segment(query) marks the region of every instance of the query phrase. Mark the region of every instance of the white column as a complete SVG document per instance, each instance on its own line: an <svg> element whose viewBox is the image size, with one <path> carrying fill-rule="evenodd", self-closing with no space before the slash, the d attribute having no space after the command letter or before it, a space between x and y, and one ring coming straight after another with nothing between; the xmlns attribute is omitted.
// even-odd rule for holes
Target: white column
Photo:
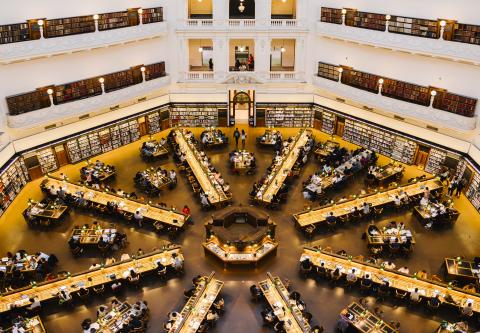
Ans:
<svg viewBox="0 0 480 333"><path fill-rule="evenodd" d="M261 25L266 24L271 17L271 0L256 0L255 3L255 17L259 25Z"/></svg>
<svg viewBox="0 0 480 333"><path fill-rule="evenodd" d="M214 72L215 78L222 78L226 76L228 72L228 56L229 50L228 41L227 37L217 37L213 39L213 52Z"/></svg>
<svg viewBox="0 0 480 333"><path fill-rule="evenodd" d="M189 70L189 54L188 39L182 36L177 39L178 43L178 53L179 57L178 66L178 70L180 74L180 80L184 80L186 78L186 74Z"/></svg>
<svg viewBox="0 0 480 333"><path fill-rule="evenodd" d="M227 0L212 0L213 12L213 19L216 20L221 20L222 22L228 19L229 17L229 1Z"/></svg>
<svg viewBox="0 0 480 333"><path fill-rule="evenodd" d="M306 64L305 57L305 38L301 37L303 38L296 38L295 43L295 69L294 67L295 72L299 73L304 76L306 70L305 65Z"/></svg>
<svg viewBox="0 0 480 333"><path fill-rule="evenodd" d="M267 37L257 37L255 40L255 71L262 77L268 77L270 70L270 57L271 43L271 39Z"/></svg>

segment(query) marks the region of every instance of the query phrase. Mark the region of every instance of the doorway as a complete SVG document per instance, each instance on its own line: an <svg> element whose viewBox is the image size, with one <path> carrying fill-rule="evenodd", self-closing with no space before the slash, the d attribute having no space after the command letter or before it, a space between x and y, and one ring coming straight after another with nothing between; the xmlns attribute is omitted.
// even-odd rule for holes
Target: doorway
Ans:
<svg viewBox="0 0 480 333"><path fill-rule="evenodd" d="M248 124L253 127L254 121L254 98L255 94L254 90L249 90L245 91L239 90L233 90L229 92L229 125L232 126L236 124Z"/></svg>

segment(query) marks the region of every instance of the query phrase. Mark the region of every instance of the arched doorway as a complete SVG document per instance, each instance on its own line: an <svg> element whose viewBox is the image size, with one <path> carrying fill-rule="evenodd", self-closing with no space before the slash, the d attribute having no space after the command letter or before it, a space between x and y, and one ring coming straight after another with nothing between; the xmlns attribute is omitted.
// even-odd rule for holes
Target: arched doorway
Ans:
<svg viewBox="0 0 480 333"><path fill-rule="evenodd" d="M230 0L229 3L229 18L232 19L255 19L255 0Z"/></svg>
<svg viewBox="0 0 480 333"><path fill-rule="evenodd" d="M253 90L241 91L234 90L229 92L229 125L232 126L236 124L244 124L248 123L249 125L253 126L254 122L254 96L255 92Z"/></svg>

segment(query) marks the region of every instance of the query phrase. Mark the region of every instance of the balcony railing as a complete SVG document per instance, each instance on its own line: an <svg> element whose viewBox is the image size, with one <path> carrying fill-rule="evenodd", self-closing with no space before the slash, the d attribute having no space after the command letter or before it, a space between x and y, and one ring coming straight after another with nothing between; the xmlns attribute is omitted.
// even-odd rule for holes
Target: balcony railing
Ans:
<svg viewBox="0 0 480 333"><path fill-rule="evenodd" d="M305 29L305 26L302 21L295 19L270 19L266 20L252 19L229 19L225 20L207 19L188 19L179 22L178 30L195 30L199 29L210 30L210 29L217 30L226 30L230 31L235 30L272 30L283 29L287 30L292 29Z"/></svg>
<svg viewBox="0 0 480 333"><path fill-rule="evenodd" d="M268 79L272 81L303 81L304 77L303 73L299 72L281 71L270 71L268 75Z"/></svg>
<svg viewBox="0 0 480 333"><path fill-rule="evenodd" d="M180 73L180 77L186 82L195 82L218 83L232 82L245 83L255 83L278 82L305 82L305 76L303 72L289 72L285 71L279 72L263 72L261 73L253 71L240 71L218 72L206 72L190 71L186 72Z"/></svg>
<svg viewBox="0 0 480 333"><path fill-rule="evenodd" d="M193 72L187 72L185 77L187 81L201 81L199 82L206 81L213 81L215 78L214 72L199 72L195 71Z"/></svg>

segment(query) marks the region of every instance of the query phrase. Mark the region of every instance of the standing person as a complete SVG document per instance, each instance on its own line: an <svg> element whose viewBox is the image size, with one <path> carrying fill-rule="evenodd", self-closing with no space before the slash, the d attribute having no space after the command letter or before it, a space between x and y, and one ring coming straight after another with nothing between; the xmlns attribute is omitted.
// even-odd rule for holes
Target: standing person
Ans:
<svg viewBox="0 0 480 333"><path fill-rule="evenodd" d="M459 197L462 192L463 188L465 187L467 182L465 178L464 178L460 180L457 185L456 190L456 196Z"/></svg>
<svg viewBox="0 0 480 333"><path fill-rule="evenodd" d="M239 128L236 128L233 135L234 135L235 140L236 144L236 150L238 150L238 141L240 137L240 133L238 129Z"/></svg>
<svg viewBox="0 0 480 333"><path fill-rule="evenodd" d="M455 177L450 183L448 187L448 194L449 196L453 196L453 194L458 185L458 181Z"/></svg>
<svg viewBox="0 0 480 333"><path fill-rule="evenodd" d="M209 67L210 71L213 71L213 60L211 57L209 60Z"/></svg>
<svg viewBox="0 0 480 333"><path fill-rule="evenodd" d="M246 149L245 148L246 138L247 137L245 132L242 128L241 136L242 144L242 150Z"/></svg>

